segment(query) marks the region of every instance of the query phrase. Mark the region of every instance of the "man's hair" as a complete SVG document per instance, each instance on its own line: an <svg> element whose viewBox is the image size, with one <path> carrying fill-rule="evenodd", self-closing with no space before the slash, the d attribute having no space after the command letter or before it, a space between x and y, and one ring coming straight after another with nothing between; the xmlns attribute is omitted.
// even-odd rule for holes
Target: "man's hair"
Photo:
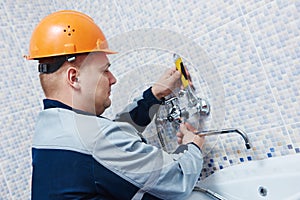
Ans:
<svg viewBox="0 0 300 200"><path fill-rule="evenodd" d="M59 81L62 77L61 76L65 70L66 68L67 63L65 62L58 70L52 73L47 74L45 73L40 73L39 78L40 76L40 82L45 95L46 96L54 96L58 89L59 85Z"/></svg>
<svg viewBox="0 0 300 200"><path fill-rule="evenodd" d="M49 96L55 96L55 93L57 93L59 89L63 73L65 73L67 69L70 65L79 69L84 60L84 59L80 54L77 56L76 56L75 60L70 62L69 61L65 61L59 68L59 69L54 72L50 73L40 73L39 78L40 76L40 82L43 90L46 97ZM39 59L39 63L51 63L55 62L56 57L51 57L49 58L45 58Z"/></svg>

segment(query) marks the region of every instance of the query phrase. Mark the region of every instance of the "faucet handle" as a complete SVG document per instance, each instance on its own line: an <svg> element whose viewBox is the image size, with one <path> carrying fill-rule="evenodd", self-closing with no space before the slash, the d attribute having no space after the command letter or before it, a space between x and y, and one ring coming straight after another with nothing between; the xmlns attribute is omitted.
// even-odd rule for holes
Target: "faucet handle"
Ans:
<svg viewBox="0 0 300 200"><path fill-rule="evenodd" d="M198 99L196 107L201 116L208 116L210 113L210 106L208 102L205 99L199 98Z"/></svg>

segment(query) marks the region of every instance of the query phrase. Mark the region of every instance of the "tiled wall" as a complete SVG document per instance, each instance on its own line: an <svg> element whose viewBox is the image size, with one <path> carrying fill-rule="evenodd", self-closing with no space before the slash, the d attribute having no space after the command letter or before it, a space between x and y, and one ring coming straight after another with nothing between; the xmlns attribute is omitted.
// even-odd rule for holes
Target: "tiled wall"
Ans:
<svg viewBox="0 0 300 200"><path fill-rule="evenodd" d="M21 57L26 53L32 30L41 18L54 11L64 9L73 9L84 12L91 16L102 29L116 50L122 52L116 57L111 57L113 65L112 70L120 81L113 89L113 105L105 114L110 117L145 88L152 84L165 68L172 66L171 54L181 49L174 45L176 39L181 39L178 45L182 45L187 63L201 97L206 97L213 105L212 115L213 127L222 128L240 128L248 134L253 149L246 150L242 140L238 135L230 135L219 137L207 137L203 178L216 171L239 163L298 153L300 152L300 21L300 0L228 0L206 1L202 0L186 1L175 0L157 1L135 1L131 0L117 1L106 0L96 1L62 1L56 0L48 1L2 0L0 4L0 52L1 56L0 103L1 107L0 164L0 199L30 199L31 149L31 138L37 113L41 108L41 100L43 96L39 84L35 61L26 61ZM150 127L145 133L151 142L157 143L155 129ZM197 59L201 61L208 60L205 65L198 65ZM131 40L123 39L131 36ZM141 39L143 35L150 36Z"/></svg>

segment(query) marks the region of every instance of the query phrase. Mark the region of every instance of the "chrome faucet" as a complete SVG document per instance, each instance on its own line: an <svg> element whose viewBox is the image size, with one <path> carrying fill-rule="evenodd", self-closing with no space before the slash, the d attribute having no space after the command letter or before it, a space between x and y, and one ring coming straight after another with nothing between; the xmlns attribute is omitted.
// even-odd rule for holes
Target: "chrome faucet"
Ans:
<svg viewBox="0 0 300 200"><path fill-rule="evenodd" d="M193 116L201 120L209 116L211 112L211 107L208 101L202 98L200 98L195 94L195 90L190 84L191 79L188 76L187 70L184 65L181 58L178 55L174 54L176 69L180 71L182 75L181 76L182 85L185 87L179 91L177 95L170 98L164 101L164 108L168 111L164 111L159 114L157 113L155 120L158 136L162 147L166 150L166 146L163 138L163 134L161 130L164 125L168 123L172 123L172 125L175 129L179 129L179 124L183 123ZM220 134L237 133L244 139L246 148L249 149L251 148L248 137L244 132L238 129L224 129L222 130L217 130L199 131L195 133L201 136L207 136Z"/></svg>
<svg viewBox="0 0 300 200"><path fill-rule="evenodd" d="M194 133L200 136L206 136L222 134L235 133L237 133L244 139L246 148L249 149L251 148L248 137L246 133L238 129L225 129L221 130L216 130L200 131Z"/></svg>
<svg viewBox="0 0 300 200"><path fill-rule="evenodd" d="M197 98L190 90L181 90L179 93L178 97L172 97L169 99L165 100L164 105L167 105L169 109L168 108L168 113L166 117L162 118L160 117L156 119L157 121L162 122L168 121L169 122L174 122L179 124L185 121L189 118L190 115L196 114L200 117L204 117L209 115L210 113L210 107L209 103L205 100L201 98ZM182 106L180 102L181 102L185 101L183 99L184 95L188 101L188 106L186 107Z"/></svg>

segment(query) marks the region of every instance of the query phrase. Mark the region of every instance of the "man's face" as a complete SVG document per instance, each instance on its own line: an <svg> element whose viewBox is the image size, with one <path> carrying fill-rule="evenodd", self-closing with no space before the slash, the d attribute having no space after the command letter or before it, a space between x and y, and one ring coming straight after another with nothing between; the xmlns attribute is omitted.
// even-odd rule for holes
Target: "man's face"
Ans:
<svg viewBox="0 0 300 200"><path fill-rule="evenodd" d="M79 80L81 87L81 91L86 104L87 110L98 115L102 114L106 108L107 108L111 105L111 101L109 97L111 90L111 86L116 83L116 79L113 75L109 70L109 65L110 67L109 61L105 53L99 52L95 52L97 53L92 53L88 55L84 61L79 73Z"/></svg>

